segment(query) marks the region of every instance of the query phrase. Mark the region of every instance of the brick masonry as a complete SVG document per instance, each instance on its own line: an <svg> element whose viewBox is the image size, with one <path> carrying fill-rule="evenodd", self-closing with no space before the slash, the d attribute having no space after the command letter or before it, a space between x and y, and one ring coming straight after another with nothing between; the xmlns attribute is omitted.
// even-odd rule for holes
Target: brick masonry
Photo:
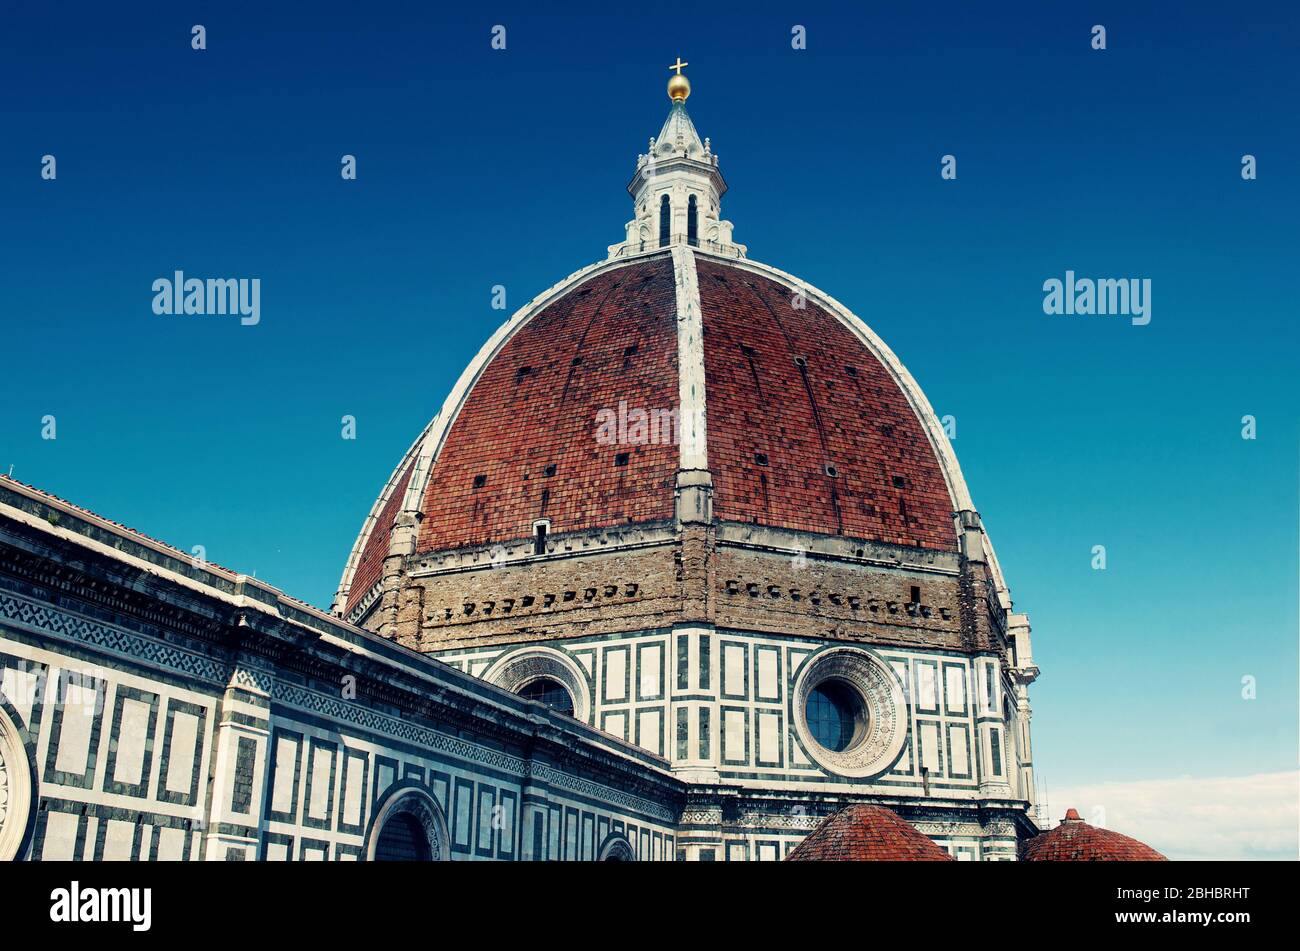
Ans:
<svg viewBox="0 0 1300 951"><path fill-rule="evenodd" d="M951 503L936 457L906 398L884 368L839 321L810 300L797 310L790 290L767 278L701 258L697 265L705 338L710 468L714 478L714 514L721 519L876 540L910 546L956 550Z"/></svg>
<svg viewBox="0 0 1300 951"><path fill-rule="evenodd" d="M673 265L668 258L658 258L622 267L588 280L528 320L486 367L450 429L425 490L417 551L449 549L532 535L533 520L550 519L555 533L671 518L677 455L675 444L601 445L596 438L598 412L627 407L672 412L678 405Z"/></svg>

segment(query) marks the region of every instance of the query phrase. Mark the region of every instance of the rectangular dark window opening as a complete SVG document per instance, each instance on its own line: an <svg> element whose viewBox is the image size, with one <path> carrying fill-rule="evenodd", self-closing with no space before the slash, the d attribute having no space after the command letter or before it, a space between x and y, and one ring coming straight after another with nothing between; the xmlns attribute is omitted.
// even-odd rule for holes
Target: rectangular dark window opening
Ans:
<svg viewBox="0 0 1300 951"><path fill-rule="evenodd" d="M627 466L630 458L630 454L626 452L616 454L614 465L620 467Z"/></svg>
<svg viewBox="0 0 1300 951"><path fill-rule="evenodd" d="M485 486L486 482L486 474L479 474L474 476L473 484L473 488L477 489Z"/></svg>

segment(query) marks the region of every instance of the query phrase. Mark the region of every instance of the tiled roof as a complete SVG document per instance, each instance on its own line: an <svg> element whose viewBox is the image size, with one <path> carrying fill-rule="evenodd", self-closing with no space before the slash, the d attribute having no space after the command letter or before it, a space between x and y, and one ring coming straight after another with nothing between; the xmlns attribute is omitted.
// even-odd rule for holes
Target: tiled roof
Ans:
<svg viewBox="0 0 1300 951"><path fill-rule="evenodd" d="M933 549L956 550L952 499L933 449L908 399L880 361L835 317L806 298L796 307L790 291L766 277L701 258L697 265L705 339L708 453L714 481L713 514L721 519Z"/></svg>
<svg viewBox="0 0 1300 951"><path fill-rule="evenodd" d="M856 804L847 807L827 818L787 856L787 861L949 861L952 857L935 843L889 809L876 805Z"/></svg>
<svg viewBox="0 0 1300 951"><path fill-rule="evenodd" d="M1039 834L1023 845L1020 858L1025 861L1166 861L1166 857L1138 840L1107 829L1095 827L1081 820L1077 811L1071 807L1060 825L1055 829Z"/></svg>
<svg viewBox="0 0 1300 951"><path fill-rule="evenodd" d="M548 306L522 326L484 368L448 433L425 488L418 551L442 550L531 536L535 519L550 519L553 533L672 519L679 448L672 440L671 425L660 442L602 444L597 438L597 417L602 411L621 412L634 425L633 411L669 414L679 408L674 270L670 259L662 257L616 268L582 283Z"/></svg>

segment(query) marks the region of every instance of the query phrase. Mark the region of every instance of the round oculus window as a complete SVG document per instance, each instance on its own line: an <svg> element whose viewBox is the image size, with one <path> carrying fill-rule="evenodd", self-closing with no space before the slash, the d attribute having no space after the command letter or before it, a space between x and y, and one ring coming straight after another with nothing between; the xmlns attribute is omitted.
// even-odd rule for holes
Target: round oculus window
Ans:
<svg viewBox="0 0 1300 951"><path fill-rule="evenodd" d="M810 690L805 710L809 731L818 745L832 752L842 752L852 746L860 726L865 726L865 709L861 698L853 687L841 681L829 680Z"/></svg>
<svg viewBox="0 0 1300 951"><path fill-rule="evenodd" d="M900 756L906 736L906 701L900 681L892 669L868 650L850 647L832 647L811 656L797 675L794 690L793 717L796 734L810 758L829 773L854 778L873 777L887 770Z"/></svg>

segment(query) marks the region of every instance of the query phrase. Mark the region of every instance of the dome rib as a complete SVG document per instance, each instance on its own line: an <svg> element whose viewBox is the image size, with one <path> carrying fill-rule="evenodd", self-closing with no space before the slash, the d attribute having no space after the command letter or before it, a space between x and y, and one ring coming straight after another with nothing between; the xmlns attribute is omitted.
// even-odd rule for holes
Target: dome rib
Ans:
<svg viewBox="0 0 1300 951"><path fill-rule="evenodd" d="M409 448L389 478L366 518L346 564L333 602L333 612L346 617L351 614L379 581L383 560L388 552L391 529L396 516L400 512L413 469L413 463L424 440L437 418L434 419Z"/></svg>

